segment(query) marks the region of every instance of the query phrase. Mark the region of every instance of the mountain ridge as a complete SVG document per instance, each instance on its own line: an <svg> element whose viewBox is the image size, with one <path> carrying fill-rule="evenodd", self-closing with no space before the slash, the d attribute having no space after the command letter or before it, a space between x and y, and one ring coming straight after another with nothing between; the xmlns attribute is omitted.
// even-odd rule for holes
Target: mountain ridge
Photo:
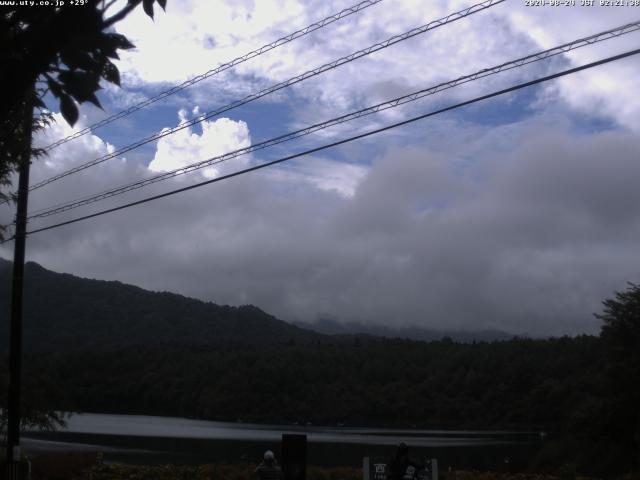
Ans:
<svg viewBox="0 0 640 480"><path fill-rule="evenodd" d="M523 337L523 335L515 335L499 330L486 330L472 331L435 329L416 326L401 326L369 325L357 322L350 322L344 323L333 319L323 318L311 323L296 321L292 324L301 328L308 329L326 335L360 335L426 341L437 341L448 338L456 342L468 343L486 341L505 341L514 338L514 336Z"/></svg>
<svg viewBox="0 0 640 480"><path fill-rule="evenodd" d="M25 305L24 309L25 351L35 353L71 348L105 348L138 344L150 345L164 343L198 344L224 342L250 343L261 342L319 341L327 338L374 337L398 338L419 341L433 341L449 338L455 342L494 341L510 340L514 336L498 330L474 332L430 329L416 326L400 327L345 323L325 318L313 323L285 322L253 305L231 306L209 302L166 291L152 291L116 280L104 280L85 278L67 273L54 272L34 262L26 262L25 267ZM0 286L0 310L9 315L12 262L0 257L0 278L4 280ZM0 324L0 351L6 350L8 322Z"/></svg>
<svg viewBox="0 0 640 480"><path fill-rule="evenodd" d="M224 342L236 342L241 343L303 341L316 340L324 336L289 324L252 305L234 306L215 304L168 292L153 292L117 281L87 279L70 274L53 272L34 262L26 262L25 268L24 315L24 345L27 352L45 352L75 348L96 348L142 344L180 343L193 344ZM0 309L8 319L10 300L12 262L0 258ZM0 350L6 349L8 322L3 322L0 331Z"/></svg>

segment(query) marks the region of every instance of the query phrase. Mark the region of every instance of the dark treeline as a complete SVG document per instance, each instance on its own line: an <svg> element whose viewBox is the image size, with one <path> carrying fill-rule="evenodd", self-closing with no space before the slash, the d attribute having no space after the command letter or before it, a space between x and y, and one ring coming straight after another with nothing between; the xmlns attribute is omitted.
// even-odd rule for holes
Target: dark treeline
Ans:
<svg viewBox="0 0 640 480"><path fill-rule="evenodd" d="M293 342L276 345L223 344L186 346L176 345L127 347L98 353L86 351L31 357L29 363L34 371L45 372L63 385L68 396L62 408L80 411L172 415L231 421L336 424L414 426L455 425L466 427L521 427L552 428L574 411L581 398L593 388L601 356L598 338L586 337L541 341L523 340L478 344L456 344L448 341L424 343L401 340L368 340L358 339L299 344Z"/></svg>
<svg viewBox="0 0 640 480"><path fill-rule="evenodd" d="M384 339L367 336L326 336L292 326L252 306L232 307L203 302L168 293L156 293L120 283L89 280L49 271L32 262L26 265L25 312L25 357L23 413L34 425L56 424L55 410L181 416L216 420L270 423L297 423L424 427L534 429L548 432L548 441L531 467L537 470L571 463L584 473L608 474L638 470L640 455L640 287L635 285L604 302L601 335L542 340L518 339L496 342L456 343L448 339L429 342ZM6 280L0 289L0 310L8 312L10 262L0 261L0 276ZM0 362L0 400L6 401L6 362ZM6 345L6 330L0 331L0 340Z"/></svg>
<svg viewBox="0 0 640 480"><path fill-rule="evenodd" d="M606 369L610 363L601 337L581 337L544 340L516 339L504 342L459 344L446 340L428 343L399 340L348 338L331 341L261 345L236 344L139 346L92 352L87 350L28 357L26 370L32 385L38 385L37 377L47 377L47 405L66 410L111 413L183 416L215 420L273 423L298 423L457 428L511 428L544 430L550 436L538 459L532 459L532 469L553 469L570 462L586 473L607 474L632 470L637 444L620 431L620 423L611 420L612 410L621 421L637 422L637 406L620 404L620 397L613 389Z"/></svg>
<svg viewBox="0 0 640 480"><path fill-rule="evenodd" d="M292 339L305 340L317 338L319 334L293 326L272 316L252 305L236 307L205 302L169 292L153 292L119 282L95 280L50 271L35 263L29 262L25 265L24 351L35 353L68 350L74 348L98 349L132 345L177 342L189 344L228 341L262 341L275 342ZM0 313L9 316L12 263L0 258ZM0 322L0 352L5 351L8 344L8 322Z"/></svg>

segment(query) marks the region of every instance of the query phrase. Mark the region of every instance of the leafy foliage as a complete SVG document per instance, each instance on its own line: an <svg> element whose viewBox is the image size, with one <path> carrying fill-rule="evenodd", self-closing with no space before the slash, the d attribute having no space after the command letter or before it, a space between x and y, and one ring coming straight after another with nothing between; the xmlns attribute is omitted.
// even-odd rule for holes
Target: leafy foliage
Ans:
<svg viewBox="0 0 640 480"><path fill-rule="evenodd" d="M640 351L638 347L640 343L640 285L630 283L626 291L615 293L615 298L610 298L603 301L604 308L603 313L595 316L603 322L601 335L608 347L611 361L620 362L636 370L640 365Z"/></svg>
<svg viewBox="0 0 640 480"><path fill-rule="evenodd" d="M52 396L62 399L64 396L55 377L27 366L27 374L23 379L21 386L21 428L36 429L44 431L52 431L59 427L65 426L68 414L60 411L50 410L49 405ZM6 405L7 401L8 369L4 368L0 372L0 405ZM7 410L3 408L0 411L0 437L4 438L6 434L7 422Z"/></svg>
<svg viewBox="0 0 640 480"><path fill-rule="evenodd" d="M109 16L107 12L114 2L88 0L87 4L77 8L67 5L54 8L32 8L20 6L0 10L0 138L0 187L7 187L11 182L11 173L16 171L26 150L30 149L31 137L21 120L35 108L37 113L33 121L35 126L42 128L51 117L45 109L44 96L49 93L59 100L60 111L67 122L72 126L77 122L79 115L77 103L91 102L100 108L100 103L96 95L102 79L120 85L120 76L117 68L111 60L118 57L118 50L134 48L127 38L110 30L115 23L123 18L141 3L149 16L153 17L153 4L157 2L162 8L166 8L166 0L129 0L121 10ZM3 200L11 198L6 194L0 194Z"/></svg>
<svg viewBox="0 0 640 480"><path fill-rule="evenodd" d="M606 362L604 366L605 406L595 413L594 417L600 419L596 431L600 438L616 451L632 460L630 467L636 470L640 468L640 285L630 283L626 291L616 292L614 297L603 301L603 313L595 316L603 322L601 336L606 352Z"/></svg>
<svg viewBox="0 0 640 480"><path fill-rule="evenodd" d="M0 115L0 202L15 200L14 195L5 193L1 190L10 186L13 172L17 170L24 156L28 155L32 158L37 158L44 154L43 150L38 148L26 148L14 140L28 136L26 129L27 125L26 121L18 121L15 117ZM31 119L31 133L41 130L50 125L53 120L52 113L42 109L36 117ZM29 116L26 111L32 105L40 103L40 98L44 92L39 88L31 93L31 100L21 102L18 106L19 113L17 118L25 120ZM7 225L0 225L0 240L4 239Z"/></svg>
<svg viewBox="0 0 640 480"><path fill-rule="evenodd" d="M574 413L595 400L587 393L599 388L596 383L603 360L603 350L598 337L585 337L542 340L516 339L504 342L461 344L443 341L425 343L393 339L330 337L308 342L255 343L219 342L206 345L137 345L98 351L80 350L63 353L37 355L29 359L33 369L60 379L66 399L51 397L51 405L63 410L177 416L224 421L242 420L250 423L354 425L437 428L504 428L548 431L550 440L539 458L531 458L532 468L538 471L553 471L568 461L574 462L582 472L601 474L608 471L623 471L627 466L606 455L600 442L574 424Z"/></svg>
<svg viewBox="0 0 640 480"><path fill-rule="evenodd" d="M531 340L515 338L509 341L457 343L446 337L440 341L424 342L364 336L327 336L304 331L273 318L255 307L218 306L167 293L155 293L119 283L88 280L48 271L30 262L26 268L27 328L24 335L33 353L27 360L25 377L39 378L35 385L48 394L39 404L38 388L33 388L34 403L58 410L178 416L216 420L267 423L299 423L421 427L476 428L522 428L550 431L547 445L531 465L538 471L561 468L600 475L637 471L638 371L637 357L640 346L637 334L640 289L636 286L605 301L601 337L586 336ZM10 263L0 261L0 275L8 278ZM0 303L6 305L7 292L0 289Z"/></svg>
<svg viewBox="0 0 640 480"><path fill-rule="evenodd" d="M251 480L256 478L254 472L256 464L247 465L217 465L183 466L170 465L154 466L106 465L96 466L85 472L81 478L83 480L114 480L135 478L141 480L145 479L152 480L175 480L179 479L192 480ZM360 480L362 476L362 470L353 468L322 468L312 467L307 470L307 480Z"/></svg>
<svg viewBox="0 0 640 480"><path fill-rule="evenodd" d="M101 78L118 85L120 81L118 69L110 60L118 57L117 50L134 48L124 36L108 31L112 26L131 12L142 0L128 0L127 5L111 16L107 16L107 10L115 3L96 0L88 0L84 6L61 6L53 8L31 8L24 6L0 10L0 134L0 187L10 187L13 173L32 158L43 154L43 150L31 148L33 131L46 126L52 119L51 113L46 110L43 97L49 92L60 100L60 111L68 124L75 125L79 115L75 102L90 102L101 107L95 93L100 87ZM64 423L64 418L40 403L22 405L22 419L24 424L50 428ZM144 0L144 10L153 18L153 4L157 1L164 10L167 0ZM6 409L2 409L0 427L6 425ZM0 200L12 200L14 196L0 192ZM0 226L0 240L4 239L6 226Z"/></svg>
<svg viewBox="0 0 640 480"><path fill-rule="evenodd" d="M94 92L100 89L100 79L119 84L119 74L111 59L118 58L118 50L135 48L125 36L108 31L110 27L123 18L142 2L146 13L153 18L153 5L156 1L164 10L167 0L131 0L118 12L111 16L107 15L108 6L102 1L92 0L83 8L63 7L48 9L18 8L0 13L0 29L2 37L3 82L13 89L8 92L3 88L3 96L32 90L37 81L43 81L51 93L61 101L60 106L66 120L73 126L78 115L77 108L72 99L79 103L88 102L101 106Z"/></svg>
<svg viewBox="0 0 640 480"><path fill-rule="evenodd" d="M567 339L466 344L428 343L386 339L324 339L317 342L268 344L215 343L208 345L182 345L132 346L99 352L81 351L33 357L33 364L61 379L70 399L57 407L67 410L180 416L230 421L240 418L247 422L332 424L343 423L354 425L444 427L522 427L558 429L580 401L582 389L591 382L589 378L597 368L597 363L589 358L599 345L594 337L582 337L574 340Z"/></svg>

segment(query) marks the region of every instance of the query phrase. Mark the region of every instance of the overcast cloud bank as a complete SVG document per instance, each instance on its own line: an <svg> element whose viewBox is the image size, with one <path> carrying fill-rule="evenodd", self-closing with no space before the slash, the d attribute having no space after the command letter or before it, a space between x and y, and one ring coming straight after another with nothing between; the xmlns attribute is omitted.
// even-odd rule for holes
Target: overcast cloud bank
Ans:
<svg viewBox="0 0 640 480"><path fill-rule="evenodd" d="M639 139L638 61L625 61L546 86L520 97L512 96L348 146L89 221L30 236L27 256L48 268L93 278L120 280L154 290L168 290L223 304L254 304L285 320L311 321L321 317L385 325L415 325L438 329L501 330L518 334L551 335L597 332L600 301L633 280L640 282ZM186 129L140 152L133 152L31 194L31 211L230 151L268 137L274 124L284 131L485 67L624 23L629 15L624 9L570 10L524 9L515 1L506 8L496 8L307 83L260 105ZM124 77L130 89L144 91L197 74L345 6L345 2L169 2L168 13L151 22L139 11L118 28L138 41L139 50L123 56ZM470 4L466 2L387 1L336 26L331 35L316 35L265 56L210 84L204 82L171 102L162 126L171 127L258 85L267 85ZM614 41L543 65L451 91L432 100L364 120L353 129L389 123L438 104L464 98L565 66L591 61L623 50L623 41ZM32 183L113 150L109 135L98 132L55 149L49 157L34 164ZM32 222L34 228L259 163L267 157L261 152L72 213ZM61 121L37 141L42 145L74 131ZM308 141L327 141L348 134L348 128L338 135L331 130ZM11 258L10 244L0 248L3 257ZM11 221L11 213L4 208L1 220ZM89 109L85 124L98 113Z"/></svg>

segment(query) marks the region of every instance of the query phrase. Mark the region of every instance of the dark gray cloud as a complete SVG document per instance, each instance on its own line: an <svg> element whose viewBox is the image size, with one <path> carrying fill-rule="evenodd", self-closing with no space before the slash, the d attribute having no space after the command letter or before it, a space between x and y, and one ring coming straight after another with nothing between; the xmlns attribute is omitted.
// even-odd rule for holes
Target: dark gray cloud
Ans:
<svg viewBox="0 0 640 480"><path fill-rule="evenodd" d="M285 319L312 320L324 314L340 320L443 328L502 329L515 333L548 334L594 332L598 326L591 313L599 310L601 300L630 281L640 281L639 158L637 83L638 61L632 58L543 86L523 107L514 100L512 124L491 108L462 110L342 148L339 156L308 158L280 169L260 172L28 238L28 257L52 269L95 278L120 280L156 290L168 290L222 303L253 303ZM625 23L628 9L531 9L521 4L484 12L307 81L268 99L291 109L290 123L296 127L314 122ZM152 22L139 10L117 26L136 41L139 49L122 56L123 83L146 91L199 73L289 32L289 20L274 27L265 15L233 15L239 9L270 8L259 2L218 4L177 2L179 9ZM315 34L200 84L169 101L178 110L185 102L208 110L459 8L455 1L435 6L427 2L402 2L391 9L379 6L340 22L336 34ZM624 37L474 83L301 140L305 145L385 124L573 64L581 64L626 50L630 37ZM40 208L147 176L146 165L154 152L135 152L33 193L30 206ZM108 148L99 138L88 136L55 150L50 159L33 165L34 182L106 152ZM197 174L72 213L31 222L34 228L200 180ZM331 6L321 1L311 7L293 2L286 11L271 8L280 19L296 18L300 27L329 13ZM582 133L570 121L579 111L587 118L606 118L634 132ZM217 49L202 48L211 31L198 23L213 8L222 28L215 28ZM108 88L107 97L115 106L131 104L139 94ZM141 125L128 118L115 132L114 142L136 134ZM70 133L60 124L50 132L50 141ZM517 123L515 119L546 110L545 116ZM89 123L107 114L89 107ZM11 211L0 208L0 221L11 221ZM9 259L11 246L3 246L0 254ZM335 158L349 159L353 164L338 163Z"/></svg>
<svg viewBox="0 0 640 480"><path fill-rule="evenodd" d="M640 190L635 187L640 174L640 139L628 132L579 134L545 118L482 131L476 127L458 132L464 143L450 143L454 135L430 139L432 144L383 150L349 197L317 186L312 177L323 172L300 166L315 164L312 157L284 170L263 171L97 219L32 236L28 243L29 258L53 269L95 278L122 280L155 290L174 291L216 302L234 304L253 303L285 319L312 320L324 314L346 321L461 329L495 328L532 335L595 332L598 326L591 314L599 310L600 301L630 281L639 281ZM107 169L96 169L67 183L62 193L96 190L139 174L141 166L121 161ZM53 192L42 189L38 202L53 201ZM163 184L152 191L165 191L171 187Z"/></svg>

